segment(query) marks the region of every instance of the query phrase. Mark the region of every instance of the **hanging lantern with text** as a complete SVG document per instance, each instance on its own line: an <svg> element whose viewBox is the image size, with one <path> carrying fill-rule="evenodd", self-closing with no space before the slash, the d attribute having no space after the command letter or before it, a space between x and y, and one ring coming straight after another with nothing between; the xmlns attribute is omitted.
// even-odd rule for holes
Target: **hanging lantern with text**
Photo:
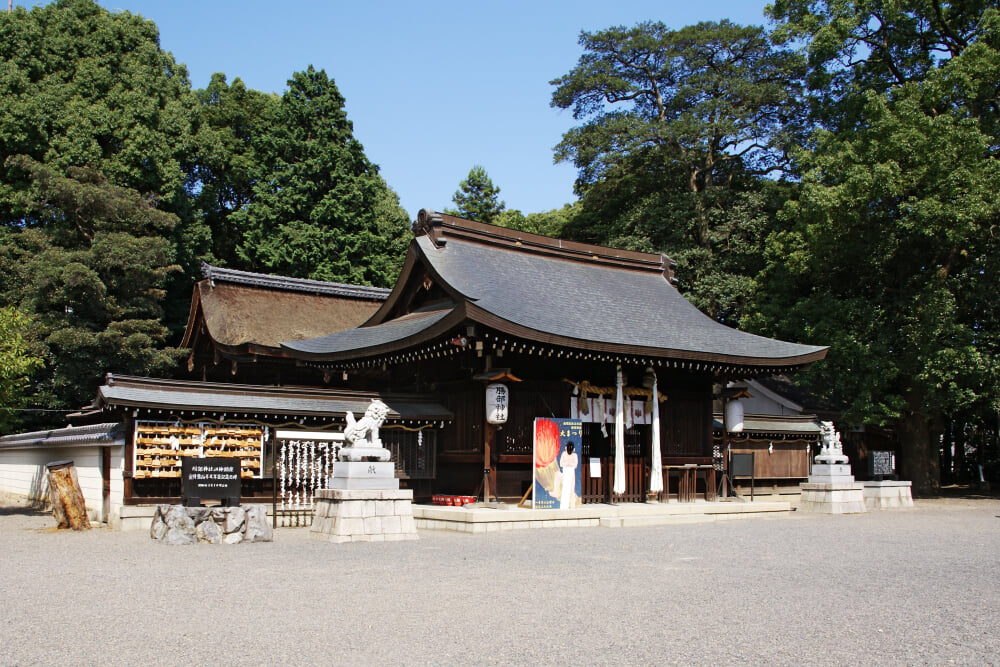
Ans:
<svg viewBox="0 0 1000 667"><path fill-rule="evenodd" d="M490 424L502 424L506 422L508 417L509 395L507 386L501 383L493 383L486 386L486 421Z"/></svg>

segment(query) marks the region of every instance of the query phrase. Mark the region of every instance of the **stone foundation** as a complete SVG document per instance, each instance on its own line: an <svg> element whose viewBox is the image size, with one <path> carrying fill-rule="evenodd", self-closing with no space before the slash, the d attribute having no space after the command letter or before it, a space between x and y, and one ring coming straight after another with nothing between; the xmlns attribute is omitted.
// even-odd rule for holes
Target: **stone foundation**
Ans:
<svg viewBox="0 0 1000 667"><path fill-rule="evenodd" d="M854 481L838 482L810 482L799 484L802 492L799 508L801 511L829 514L864 513L866 508L862 484Z"/></svg>
<svg viewBox="0 0 1000 667"><path fill-rule="evenodd" d="M263 505L251 505L236 507L186 507L182 505L157 505L150 529L151 537L166 544L180 545L201 542L216 544L236 544L242 542L269 542L273 540L273 531Z"/></svg>
<svg viewBox="0 0 1000 667"><path fill-rule="evenodd" d="M871 510L878 509L892 509L913 507L910 481L865 481L864 485L863 494L866 507Z"/></svg>
<svg viewBox="0 0 1000 667"><path fill-rule="evenodd" d="M330 489L318 491L315 497L316 509L310 534L311 538L335 543L369 541L394 541L418 539L412 508L412 490L386 489Z"/></svg>

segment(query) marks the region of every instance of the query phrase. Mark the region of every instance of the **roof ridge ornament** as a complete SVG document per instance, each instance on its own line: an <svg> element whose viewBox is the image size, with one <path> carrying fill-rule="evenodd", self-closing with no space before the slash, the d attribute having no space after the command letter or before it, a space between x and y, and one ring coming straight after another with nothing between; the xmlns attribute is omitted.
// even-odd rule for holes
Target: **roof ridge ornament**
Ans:
<svg viewBox="0 0 1000 667"><path fill-rule="evenodd" d="M418 212L416 221L412 225L412 230L415 236L429 235L434 226L443 222L441 214L429 208L423 208Z"/></svg>

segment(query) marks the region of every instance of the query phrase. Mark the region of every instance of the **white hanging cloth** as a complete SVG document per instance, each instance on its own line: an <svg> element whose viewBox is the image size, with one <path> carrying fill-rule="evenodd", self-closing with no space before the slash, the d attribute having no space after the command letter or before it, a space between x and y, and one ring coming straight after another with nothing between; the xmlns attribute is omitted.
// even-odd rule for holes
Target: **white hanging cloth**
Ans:
<svg viewBox="0 0 1000 667"><path fill-rule="evenodd" d="M604 438L608 437L606 425L607 420L605 413L605 399L603 395L598 395L594 400L594 404L595 408L594 413L594 419L601 424L601 431Z"/></svg>
<svg viewBox="0 0 1000 667"><path fill-rule="evenodd" d="M623 378L621 366L618 364L616 383L616 399L614 436L615 446L615 463L613 489L615 494L623 494L626 489L625 460L624 447L624 411L623 388Z"/></svg>
<svg viewBox="0 0 1000 667"><path fill-rule="evenodd" d="M663 491L662 467L662 461L660 445L660 436L659 399L657 380L654 373L652 392L652 413L651 444L652 448L651 465L650 492L655 493L659 493Z"/></svg>

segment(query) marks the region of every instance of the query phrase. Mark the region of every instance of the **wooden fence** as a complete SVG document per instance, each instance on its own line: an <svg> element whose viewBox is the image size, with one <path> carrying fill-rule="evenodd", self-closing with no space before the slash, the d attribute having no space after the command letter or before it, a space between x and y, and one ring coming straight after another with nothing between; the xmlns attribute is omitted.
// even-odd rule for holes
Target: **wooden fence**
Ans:
<svg viewBox="0 0 1000 667"><path fill-rule="evenodd" d="M630 457L626 456L625 463L626 490L624 494L619 495L613 494L614 468L614 457L600 457L600 477L591 477L590 458L584 457L582 472L581 499L583 503L644 502L649 483L648 464L644 457Z"/></svg>

